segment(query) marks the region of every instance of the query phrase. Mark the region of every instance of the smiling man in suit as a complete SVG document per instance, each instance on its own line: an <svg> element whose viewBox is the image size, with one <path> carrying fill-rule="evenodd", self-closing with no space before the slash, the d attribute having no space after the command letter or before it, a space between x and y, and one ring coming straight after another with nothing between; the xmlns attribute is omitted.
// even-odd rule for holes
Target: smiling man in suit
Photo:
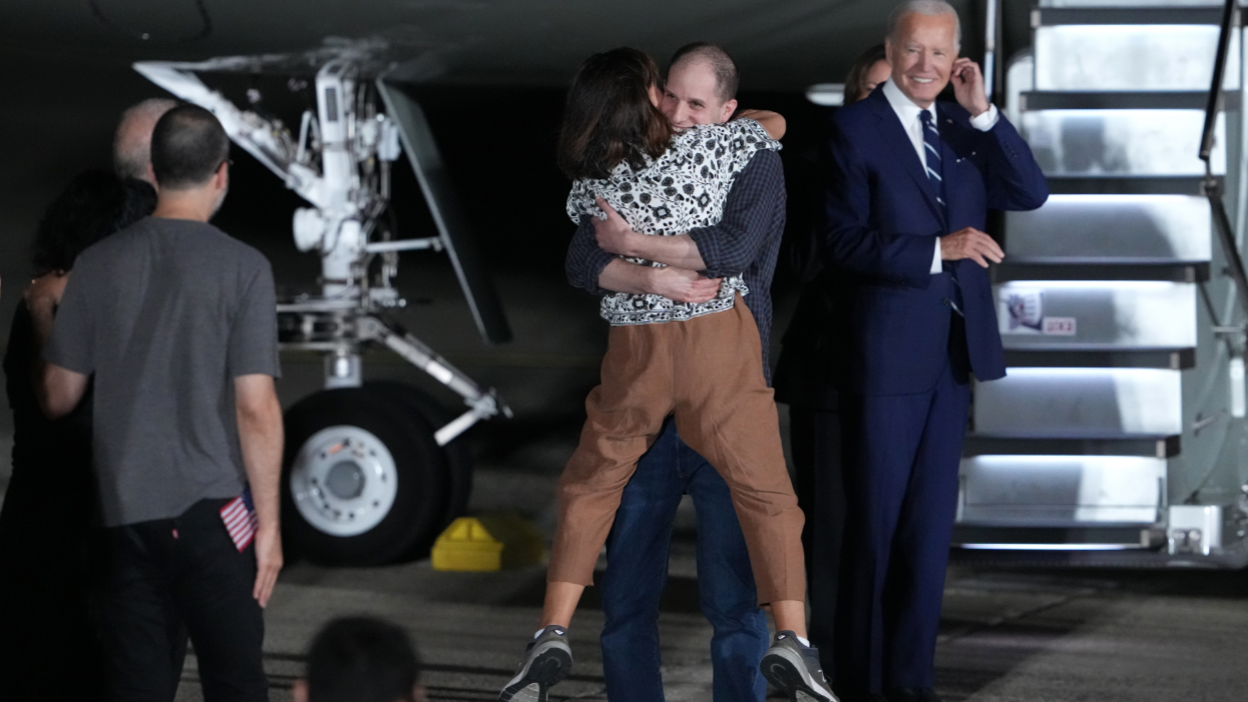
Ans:
<svg viewBox="0 0 1248 702"><path fill-rule="evenodd" d="M1037 208L1047 200L1048 186L1025 141L987 99L979 66L959 56L960 28L956 11L944 0L910 0L893 11L886 44L892 76L865 99L841 110L834 118L824 240L826 261L845 277L842 420L848 451L844 472L848 506L836 633L836 690L843 700L936 701L933 685L934 651L958 489L958 471L970 400L969 376L985 382L1006 375L987 266L1005 254L984 231L988 209L1024 210ZM957 103L936 100L951 80Z"/></svg>

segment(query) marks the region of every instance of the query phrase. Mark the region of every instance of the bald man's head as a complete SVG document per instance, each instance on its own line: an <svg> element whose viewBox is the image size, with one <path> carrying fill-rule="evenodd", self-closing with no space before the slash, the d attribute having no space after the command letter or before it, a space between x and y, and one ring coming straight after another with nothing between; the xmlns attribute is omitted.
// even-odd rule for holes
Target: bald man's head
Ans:
<svg viewBox="0 0 1248 702"><path fill-rule="evenodd" d="M693 65L703 65L714 74L717 90L721 104L735 99L739 84L738 72L735 63L726 51L719 46L706 42L695 42L683 46L675 52L669 65L668 73L669 79L673 72L681 70Z"/></svg>
<svg viewBox="0 0 1248 702"><path fill-rule="evenodd" d="M115 135L113 154L115 171L119 177L140 179L156 186L151 166L151 137L155 125L164 114L179 104L176 100L162 98L151 98L143 101L126 110L123 114Z"/></svg>

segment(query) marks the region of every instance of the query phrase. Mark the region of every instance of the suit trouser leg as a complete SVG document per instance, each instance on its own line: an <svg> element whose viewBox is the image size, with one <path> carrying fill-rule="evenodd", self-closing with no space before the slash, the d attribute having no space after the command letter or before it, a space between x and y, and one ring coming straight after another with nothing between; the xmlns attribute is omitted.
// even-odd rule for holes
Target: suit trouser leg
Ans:
<svg viewBox="0 0 1248 702"><path fill-rule="evenodd" d="M843 396L842 412L844 435L849 446L844 475L847 505L835 638L836 690L841 695L855 699L882 692L884 680L886 610L891 603L884 598L892 558L894 541L916 459L933 402L934 391L912 395L880 396Z"/></svg>
<svg viewBox="0 0 1248 702"><path fill-rule="evenodd" d="M835 618L846 504L842 470L841 423L839 413L790 407L790 439L799 504L808 518L803 534L808 579L808 599L811 611L810 640L818 647L826 677L833 681L835 670L834 643Z"/></svg>
<svg viewBox="0 0 1248 702"><path fill-rule="evenodd" d="M969 408L969 386L955 381L947 370L937 387L919 448L894 539L887 598L884 609L886 617L885 638L887 648L884 687L933 687L934 656L953 525L956 515L959 467Z"/></svg>
<svg viewBox="0 0 1248 702"><path fill-rule="evenodd" d="M566 582L590 586L598 555L608 536L624 490L635 471L638 461L654 442L673 407L673 334L686 322L612 327L601 371L601 384L592 390L586 400L587 417L578 446L562 473L558 487L559 516L547 576L548 582Z"/></svg>
<svg viewBox="0 0 1248 702"><path fill-rule="evenodd" d="M678 333L684 347L693 351L675 356L673 377L676 385L675 419L684 443L707 459L728 484L746 542L760 603L805 599L805 571L801 537L804 517L797 503L781 447L774 395L762 374L761 345L754 319L740 297L732 310L703 316L681 324Z"/></svg>

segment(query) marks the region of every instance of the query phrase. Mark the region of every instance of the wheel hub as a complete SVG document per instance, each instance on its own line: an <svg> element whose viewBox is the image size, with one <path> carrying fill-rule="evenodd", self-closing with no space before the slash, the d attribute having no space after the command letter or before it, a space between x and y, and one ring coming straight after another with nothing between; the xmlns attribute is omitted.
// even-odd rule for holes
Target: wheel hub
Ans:
<svg viewBox="0 0 1248 702"><path fill-rule="evenodd" d="M331 466L325 481L327 488L338 498L344 500L354 499L362 494L365 480L363 472L359 465L353 461L344 461Z"/></svg>
<svg viewBox="0 0 1248 702"><path fill-rule="evenodd" d="M291 470L289 486L298 512L310 524L324 533L344 537L360 535L374 528L386 517L393 505L398 488L398 472L392 455L383 442L370 432L357 426L339 425L325 428L310 437L300 448Z"/></svg>

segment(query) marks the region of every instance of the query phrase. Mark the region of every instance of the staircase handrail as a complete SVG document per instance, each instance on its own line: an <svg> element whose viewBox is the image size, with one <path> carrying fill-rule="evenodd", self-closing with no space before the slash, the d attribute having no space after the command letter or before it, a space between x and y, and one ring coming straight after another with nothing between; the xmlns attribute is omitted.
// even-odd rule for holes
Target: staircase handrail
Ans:
<svg viewBox="0 0 1248 702"><path fill-rule="evenodd" d="M999 4L1001 0L986 0L985 21L985 37L983 73L986 96L991 103L998 84L996 78L996 48L999 25L1000 8Z"/></svg>
<svg viewBox="0 0 1248 702"><path fill-rule="evenodd" d="M1248 276L1222 196L1218 182L1212 172L1212 154L1216 139L1215 134L1216 119L1223 102L1223 85L1233 23L1237 0L1225 0L1221 21L1218 48L1215 60L1212 82L1207 104L1199 157L1205 162L1206 176L1203 189L1211 205L1214 225L1228 263L1228 271L1236 284L1236 293L1244 318L1248 321Z"/></svg>
<svg viewBox="0 0 1248 702"><path fill-rule="evenodd" d="M1215 126L1217 115L1220 110L1223 96L1222 90L1229 51L1233 17L1237 0L1225 0L1220 26L1219 42L1214 65L1212 83L1207 103L1201 143L1200 158L1209 165L1215 143Z"/></svg>

